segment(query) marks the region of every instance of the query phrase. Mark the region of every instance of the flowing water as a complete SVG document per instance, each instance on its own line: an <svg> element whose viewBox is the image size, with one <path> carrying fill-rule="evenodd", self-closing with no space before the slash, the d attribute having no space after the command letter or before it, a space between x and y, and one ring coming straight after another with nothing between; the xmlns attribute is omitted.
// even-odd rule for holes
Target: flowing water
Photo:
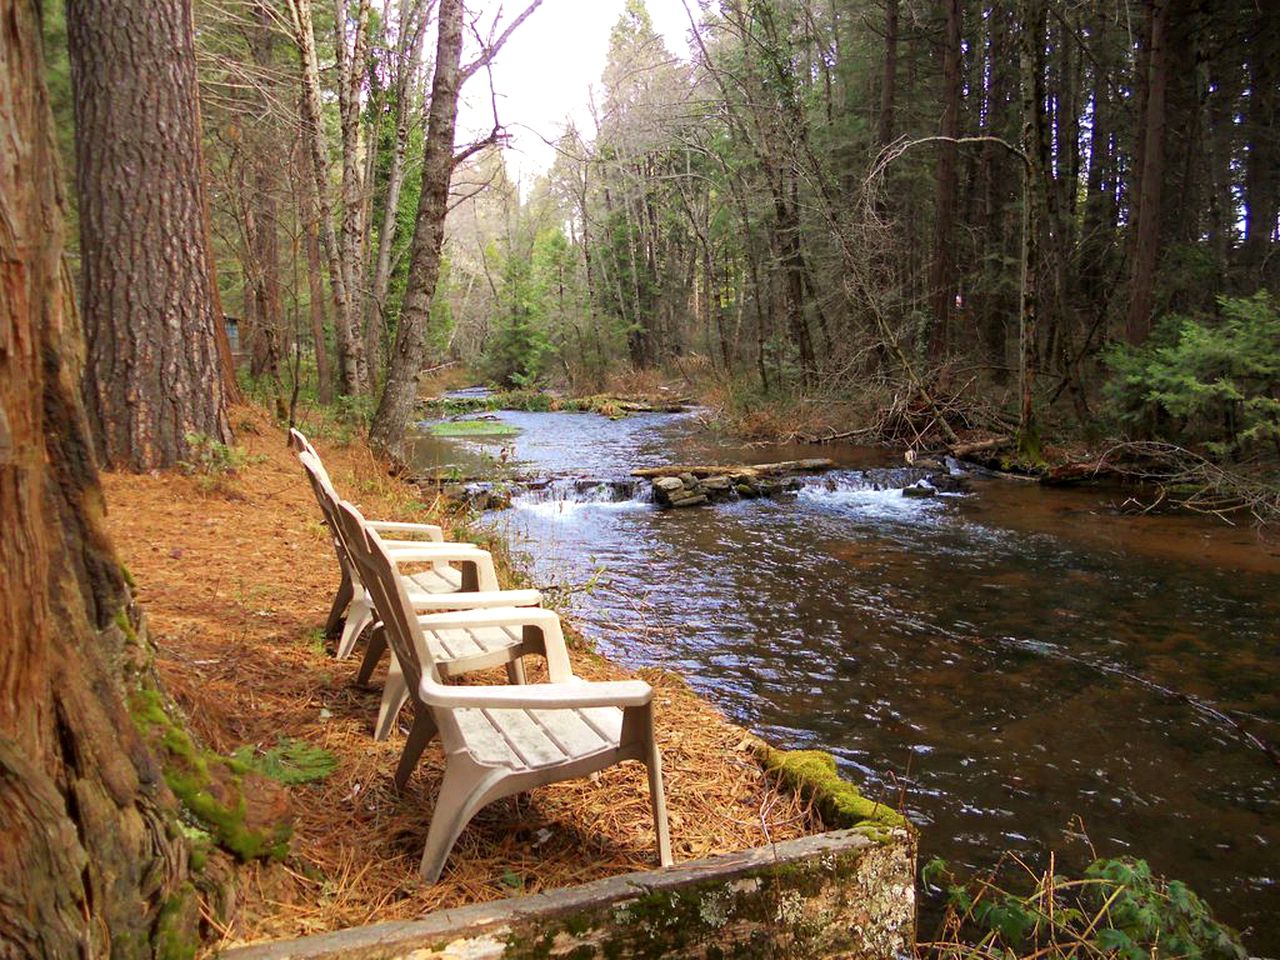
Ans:
<svg viewBox="0 0 1280 960"><path fill-rule="evenodd" d="M1252 929L1245 941L1255 953L1280 955L1280 767L1269 747L1280 742L1280 548L1245 530L1198 518L1123 516L1112 507L1123 494L1044 489L1034 484L974 479L970 493L911 500L900 493L919 473L891 468L880 451L738 447L710 436L689 416L639 415L615 422L589 414L502 413L521 433L496 445L422 438L416 453L419 467L468 474L499 461L542 479L531 489L517 488L512 509L486 515L526 559L539 586L569 590L576 618L607 655L626 664L675 669L730 716L780 746L828 749L871 796L905 807L922 830L921 863L937 854L962 867L986 867L1009 848L1042 865L1050 849L1077 865L1090 859L1076 831L1082 825L1100 856L1143 856L1158 871L1190 882L1228 923ZM660 511L627 476L632 467L686 462L751 462L826 454L849 468L809 480L794 498Z"/></svg>

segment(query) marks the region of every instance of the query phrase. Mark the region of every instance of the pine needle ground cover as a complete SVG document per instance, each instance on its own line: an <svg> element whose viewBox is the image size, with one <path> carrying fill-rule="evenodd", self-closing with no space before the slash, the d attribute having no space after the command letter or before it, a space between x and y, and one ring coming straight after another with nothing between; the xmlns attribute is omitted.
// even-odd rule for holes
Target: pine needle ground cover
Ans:
<svg viewBox="0 0 1280 960"><path fill-rule="evenodd" d="M295 815L292 851L283 862L243 865L234 908L223 917L210 907L205 918L219 935L210 948L259 939L291 937L384 920L414 918L432 910L555 888L654 866L654 836L643 766L628 763L596 775L494 803L480 812L457 843L440 884L426 886L416 871L444 765L438 742L429 748L405 792L397 794L391 779L404 738L376 744L371 735L381 691L381 673L367 689L354 684L360 655L346 661L333 660L320 632L337 579L336 562L312 495L278 425L259 408L241 407L231 417L245 455L235 472L210 485L202 475L107 475L108 521L149 622L161 679L204 745L287 783ZM733 725L674 676L647 670L637 674L654 685L674 849L678 861L795 838L820 828L804 801L771 783L753 754L755 738ZM435 521L417 489L392 479L362 444L340 446L315 438L339 491L373 518ZM628 672L585 649L572 650L576 672L590 679L622 679Z"/></svg>

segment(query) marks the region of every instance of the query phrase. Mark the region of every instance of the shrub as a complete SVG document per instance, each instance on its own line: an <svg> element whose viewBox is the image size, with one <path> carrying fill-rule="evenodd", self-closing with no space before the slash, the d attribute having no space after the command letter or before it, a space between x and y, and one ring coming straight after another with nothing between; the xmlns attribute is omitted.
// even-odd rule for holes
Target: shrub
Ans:
<svg viewBox="0 0 1280 960"><path fill-rule="evenodd" d="M1122 344L1110 350L1105 359L1115 378L1108 389L1122 419L1132 424L1165 427L1165 432L1181 433L1202 443L1211 454L1238 456L1268 442L1280 449L1280 310L1270 294L1262 290L1250 298L1219 298L1220 315L1215 318L1172 315L1158 323L1148 343L1136 348Z"/></svg>
<svg viewBox="0 0 1280 960"><path fill-rule="evenodd" d="M1081 958L1113 958L1143 960L1158 956L1196 960L1243 960L1248 955L1235 931L1215 920L1208 906L1182 882L1153 875L1145 860L1126 858L1096 860L1076 879L1050 873L1037 876L1028 869L1025 876L1033 881L1031 890L1006 890L989 877L961 885L949 878L945 862L934 860L921 871L924 883L945 882L948 896L945 935L938 942L924 945L927 954L947 960L994 957Z"/></svg>
<svg viewBox="0 0 1280 960"><path fill-rule="evenodd" d="M221 477L234 474L247 463L248 457L244 450L223 443L203 433L191 432L184 435L190 450L190 460L179 461L179 467L186 473L214 477Z"/></svg>

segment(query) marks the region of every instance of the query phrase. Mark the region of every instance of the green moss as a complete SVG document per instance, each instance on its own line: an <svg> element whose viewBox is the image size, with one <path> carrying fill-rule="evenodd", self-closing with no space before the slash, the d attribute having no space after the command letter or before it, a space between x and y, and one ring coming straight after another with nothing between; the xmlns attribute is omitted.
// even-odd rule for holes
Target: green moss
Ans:
<svg viewBox="0 0 1280 960"><path fill-rule="evenodd" d="M154 728L169 725L169 719L164 710L162 696L154 689L140 688L132 692L128 701L130 715L138 731L145 735Z"/></svg>
<svg viewBox="0 0 1280 960"><path fill-rule="evenodd" d="M196 746L186 731L172 720L164 708L164 701L157 690L142 687L132 693L129 701L131 717L141 733L161 749L163 773L166 783L191 817L208 832L219 845L243 860L262 858L284 859L293 829L287 824L277 824L262 830L252 828L245 823L246 803L242 788L242 778L249 768L242 762ZM227 773L220 780L218 793L229 797L223 801L214 793L215 781L211 767L223 767Z"/></svg>
<svg viewBox="0 0 1280 960"><path fill-rule="evenodd" d="M132 591L136 590L136 582L130 571L126 565L121 564L120 569L121 575L127 587Z"/></svg>
<svg viewBox="0 0 1280 960"><path fill-rule="evenodd" d="M117 612L115 616L114 621L128 642L132 643L136 643L138 639L137 634L125 608L121 607Z"/></svg>
<svg viewBox="0 0 1280 960"><path fill-rule="evenodd" d="M884 828L905 828L909 826L905 818L888 806L864 797L856 786L840 777L835 759L831 754L816 750L783 751L764 746L760 752L766 769L789 787L815 804L826 821L838 826L871 828L868 832L874 839L885 840Z"/></svg>
<svg viewBox="0 0 1280 960"><path fill-rule="evenodd" d="M191 902L195 895L194 888L189 884L183 884L178 891L166 899L160 910L157 920L153 940L156 960L192 960L195 956L200 943L194 926Z"/></svg>

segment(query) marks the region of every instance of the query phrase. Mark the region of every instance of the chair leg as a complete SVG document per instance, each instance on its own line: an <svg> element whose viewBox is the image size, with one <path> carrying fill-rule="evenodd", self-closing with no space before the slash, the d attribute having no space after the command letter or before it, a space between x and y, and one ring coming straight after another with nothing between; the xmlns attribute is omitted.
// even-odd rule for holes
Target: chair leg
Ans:
<svg viewBox="0 0 1280 960"><path fill-rule="evenodd" d="M517 658L506 663L506 670L509 681L513 684L522 685L526 683L525 673L522 658Z"/></svg>
<svg viewBox="0 0 1280 960"><path fill-rule="evenodd" d="M358 684L367 686L372 676L373 672L387 648L387 642L383 626L380 622L374 627L367 645L365 655L356 678Z"/></svg>
<svg viewBox="0 0 1280 960"><path fill-rule="evenodd" d="M392 654L374 733L374 740L381 741L387 739L401 709L408 698L407 684L397 658Z"/></svg>
<svg viewBox="0 0 1280 960"><path fill-rule="evenodd" d="M341 581L334 598L324 629L325 638L332 638L337 636L344 616L354 596L353 588L349 574L345 568L342 571Z"/></svg>
<svg viewBox="0 0 1280 960"><path fill-rule="evenodd" d="M419 704L416 707L413 722L395 774L394 780L397 790L403 790L427 745L436 734L437 728L430 709Z"/></svg>
<svg viewBox="0 0 1280 960"><path fill-rule="evenodd" d="M496 781L502 779L502 774L455 762L447 765L442 785L436 801L420 867L421 876L431 885L438 881L448 856L459 835L473 816L486 803L486 794Z"/></svg>
<svg viewBox="0 0 1280 960"><path fill-rule="evenodd" d="M673 864L663 781L660 752L651 739L645 763L648 773L650 795L655 826L660 864L665 867Z"/></svg>
<svg viewBox="0 0 1280 960"><path fill-rule="evenodd" d="M337 659L343 659L350 655L360 635L366 627L374 621L372 607L367 596L361 595L353 599L348 610L345 626L335 655Z"/></svg>

